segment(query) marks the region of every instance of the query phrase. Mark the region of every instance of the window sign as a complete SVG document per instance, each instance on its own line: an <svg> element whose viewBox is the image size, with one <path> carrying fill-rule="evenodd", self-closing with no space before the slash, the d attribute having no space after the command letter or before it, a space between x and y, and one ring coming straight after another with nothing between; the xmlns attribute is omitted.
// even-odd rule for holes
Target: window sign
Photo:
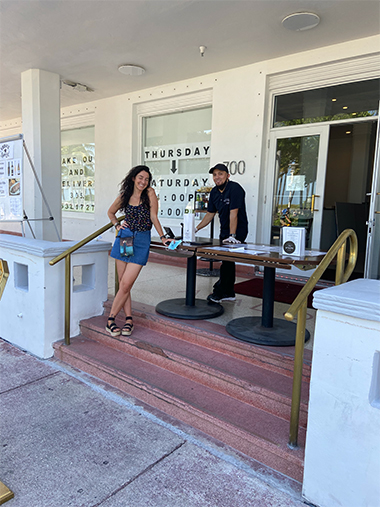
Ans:
<svg viewBox="0 0 380 507"><path fill-rule="evenodd" d="M189 201L194 201L195 195L195 191L202 187L209 185L209 179L206 172L206 175L202 174L192 175L191 177L183 176L170 176L164 177L160 176L157 178L153 177L152 182L152 186L159 197L159 216L166 218L183 218L185 208ZM207 161L205 161L205 168L208 168Z"/></svg>
<svg viewBox="0 0 380 507"><path fill-rule="evenodd" d="M94 213L95 207L95 158L94 127L86 127L86 128L67 131L62 132L61 161L62 195L62 210L65 211L79 213Z"/></svg>
<svg viewBox="0 0 380 507"><path fill-rule="evenodd" d="M286 190L287 192L302 191L306 188L306 176L304 175L296 175L292 172L291 171L286 180Z"/></svg>
<svg viewBox="0 0 380 507"><path fill-rule="evenodd" d="M152 185L159 199L159 216L163 218L170 218L183 219L184 211L189 201L194 201L195 191L202 187L210 185L208 170L209 170L211 145L211 107L202 109L187 111L146 118L144 122L144 135L143 158L144 162L151 170L153 176Z"/></svg>
<svg viewBox="0 0 380 507"><path fill-rule="evenodd" d="M23 138L13 140L0 142L0 221L15 220L23 221Z"/></svg>
<svg viewBox="0 0 380 507"><path fill-rule="evenodd" d="M148 147L144 148L145 161L149 162L157 160L169 160L192 159L200 159L208 156L210 149L210 142L197 143L179 144L157 147Z"/></svg>

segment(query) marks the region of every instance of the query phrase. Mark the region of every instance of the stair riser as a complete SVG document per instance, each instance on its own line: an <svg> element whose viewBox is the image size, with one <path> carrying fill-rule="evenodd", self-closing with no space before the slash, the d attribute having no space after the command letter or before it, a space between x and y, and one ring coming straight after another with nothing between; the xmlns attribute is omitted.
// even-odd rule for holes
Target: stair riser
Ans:
<svg viewBox="0 0 380 507"><path fill-rule="evenodd" d="M290 453L273 444L232 425L203 412L171 396L157 388L147 385L112 368L100 365L89 357L72 354L69 347L55 345L55 357L60 360L92 375L102 380L128 394L168 414L217 439L272 468L300 482L302 481L303 467L302 453L297 451ZM285 440L287 436L283 435Z"/></svg>
<svg viewBox="0 0 380 507"><path fill-rule="evenodd" d="M291 400L279 394L233 377L208 367L204 364L200 364L169 351L152 346L148 343L134 340L133 337L121 337L113 338L107 334L100 333L97 328L82 324L81 329L83 336L150 363L214 389L227 395L275 415L290 422L290 410ZM301 404L300 415L300 427L306 427L307 419L307 408L306 404Z"/></svg>
<svg viewBox="0 0 380 507"><path fill-rule="evenodd" d="M150 315L135 309L133 309L134 324L148 328L160 333L163 333L182 340L225 354L277 373L293 378L293 359L290 357L279 356L270 352L263 348L253 346L249 344L219 335L215 335L203 330L199 330L195 327L174 319L167 319L158 315ZM304 364L303 373L303 381L310 382L310 366ZM106 314L108 314L110 309L110 302L108 301L104 305ZM118 325L123 325L122 319L117 319Z"/></svg>

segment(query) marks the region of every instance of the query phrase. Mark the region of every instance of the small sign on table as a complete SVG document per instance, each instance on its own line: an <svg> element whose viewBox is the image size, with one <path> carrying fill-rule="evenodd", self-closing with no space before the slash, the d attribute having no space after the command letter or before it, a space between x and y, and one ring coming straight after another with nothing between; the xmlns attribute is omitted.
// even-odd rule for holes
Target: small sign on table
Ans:
<svg viewBox="0 0 380 507"><path fill-rule="evenodd" d="M305 247L306 229L301 227L282 227L282 254L285 255L301 256L305 255Z"/></svg>

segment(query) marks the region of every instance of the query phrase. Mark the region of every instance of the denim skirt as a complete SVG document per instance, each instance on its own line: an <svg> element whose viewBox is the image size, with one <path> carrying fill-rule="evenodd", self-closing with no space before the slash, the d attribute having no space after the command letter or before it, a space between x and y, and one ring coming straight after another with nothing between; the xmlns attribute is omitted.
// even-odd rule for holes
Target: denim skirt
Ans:
<svg viewBox="0 0 380 507"><path fill-rule="evenodd" d="M151 237L151 230L141 232L139 231L132 231L127 228L125 229L120 229L119 233L115 239L110 255L113 258L118 259L124 262L137 264L145 266L148 260ZM131 237L129 236L133 236L133 256L121 256L120 251L120 238Z"/></svg>

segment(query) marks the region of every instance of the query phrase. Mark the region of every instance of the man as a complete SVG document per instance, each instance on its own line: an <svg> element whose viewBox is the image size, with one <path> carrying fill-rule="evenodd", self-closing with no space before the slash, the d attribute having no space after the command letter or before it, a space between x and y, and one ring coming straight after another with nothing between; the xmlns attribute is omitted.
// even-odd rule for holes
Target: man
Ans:
<svg viewBox="0 0 380 507"><path fill-rule="evenodd" d="M219 213L220 229L220 240L224 243L240 243L245 241L248 231L248 223L245 205L245 190L237 183L229 180L230 176L228 169L224 164L219 163L209 170L209 174L212 174L215 186L210 193L207 213L199 225L195 229L196 234L201 229L207 226L212 220L217 212ZM236 299L234 290L235 278L235 263L230 261L222 261L220 272L220 278L214 285L213 293L209 295L207 299L212 302L229 301L233 301Z"/></svg>

